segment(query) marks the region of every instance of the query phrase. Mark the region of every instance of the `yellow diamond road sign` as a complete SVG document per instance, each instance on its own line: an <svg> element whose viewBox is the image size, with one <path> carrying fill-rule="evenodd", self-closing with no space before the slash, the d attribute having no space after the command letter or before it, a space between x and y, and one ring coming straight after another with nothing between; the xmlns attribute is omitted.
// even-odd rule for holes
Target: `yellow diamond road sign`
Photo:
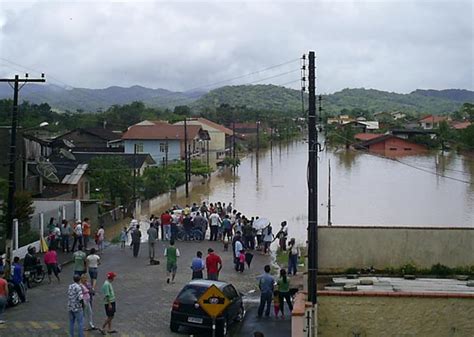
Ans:
<svg viewBox="0 0 474 337"><path fill-rule="evenodd" d="M230 303L229 299L225 296L221 290L213 284L203 294L199 299L198 303L201 307L207 314L213 318L215 318L225 310L225 309Z"/></svg>

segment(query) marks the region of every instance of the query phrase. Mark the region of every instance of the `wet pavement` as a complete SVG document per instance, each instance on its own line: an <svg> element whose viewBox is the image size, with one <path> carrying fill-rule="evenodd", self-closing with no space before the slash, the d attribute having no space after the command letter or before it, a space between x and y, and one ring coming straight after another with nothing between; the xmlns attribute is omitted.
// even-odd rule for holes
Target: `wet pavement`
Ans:
<svg viewBox="0 0 474 337"><path fill-rule="evenodd" d="M175 284L166 284L165 266L163 262L163 253L165 246L163 242L158 243L157 252L161 265L149 266L147 243L142 243L139 258L133 258L131 248L122 249L115 245L108 247L102 255L102 263L99 267L99 278L97 283L100 289L107 271L113 271L119 274L114 284L117 300L117 312L112 327L120 332L114 336L188 336L190 331L177 334L171 333L169 329L170 310L172 302L179 291L191 278L190 262L197 250L206 251L211 246L223 259L224 266L220 278L234 284L238 290L247 295L244 297L247 313L245 320L241 323L236 323L229 328L229 336L251 336L254 331L258 330L273 336L290 336L291 318L283 320L272 318L260 320L256 318L256 309L258 305L257 276L262 274L263 266L271 261L269 257L256 253L251 267L242 274L233 271L232 252L223 252L222 243L205 242L176 242L182 254L178 261L178 271ZM67 336L68 319L66 307L67 303L67 287L72 281L72 264L64 267L61 276L61 283L53 282L49 285L46 280L40 285L28 291L28 302L6 310L5 317L8 323L0 326L0 336ZM99 291L93 302L94 321L97 327L104 321L105 315ZM101 336L98 331L86 332L85 336Z"/></svg>

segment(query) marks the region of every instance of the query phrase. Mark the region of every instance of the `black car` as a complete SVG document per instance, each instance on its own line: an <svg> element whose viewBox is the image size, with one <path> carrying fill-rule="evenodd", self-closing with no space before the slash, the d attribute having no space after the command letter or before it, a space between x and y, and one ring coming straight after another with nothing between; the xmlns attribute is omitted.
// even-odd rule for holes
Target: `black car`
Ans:
<svg viewBox="0 0 474 337"><path fill-rule="evenodd" d="M198 301L202 294L212 285L214 285L221 290L230 302L226 309L216 319L216 336L226 336L228 325L235 321L242 321L245 315L245 309L243 304L242 295L233 285L225 282L206 280L193 280L184 286L173 303L171 312L170 329L174 332L178 332L180 326L184 326L196 330L212 329L212 318L199 306Z"/></svg>

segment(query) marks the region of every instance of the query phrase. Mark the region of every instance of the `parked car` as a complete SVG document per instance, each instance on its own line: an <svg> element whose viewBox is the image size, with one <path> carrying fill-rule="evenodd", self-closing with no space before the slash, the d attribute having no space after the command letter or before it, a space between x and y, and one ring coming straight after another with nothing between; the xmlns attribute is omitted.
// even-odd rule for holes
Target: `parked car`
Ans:
<svg viewBox="0 0 474 337"><path fill-rule="evenodd" d="M231 284L219 281L203 280L193 280L184 286L176 298L172 305L170 325L170 330L177 333L181 326L185 326L197 332L200 330L212 330L212 318L199 306L198 301L202 294L213 284L223 292L225 296L229 299L230 303L227 307L216 319L216 336L223 337L227 335L228 325L236 321L242 321L245 315L245 310L242 298L242 294Z"/></svg>

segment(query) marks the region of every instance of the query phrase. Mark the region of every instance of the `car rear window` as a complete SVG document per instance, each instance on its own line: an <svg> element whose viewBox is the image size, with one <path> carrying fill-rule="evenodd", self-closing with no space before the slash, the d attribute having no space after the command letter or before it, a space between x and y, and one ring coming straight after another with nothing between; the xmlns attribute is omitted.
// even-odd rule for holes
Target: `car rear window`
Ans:
<svg viewBox="0 0 474 337"><path fill-rule="evenodd" d="M181 302L186 303L192 303L196 302L207 289L207 287L203 287L187 285L182 290L178 296L178 300Z"/></svg>

